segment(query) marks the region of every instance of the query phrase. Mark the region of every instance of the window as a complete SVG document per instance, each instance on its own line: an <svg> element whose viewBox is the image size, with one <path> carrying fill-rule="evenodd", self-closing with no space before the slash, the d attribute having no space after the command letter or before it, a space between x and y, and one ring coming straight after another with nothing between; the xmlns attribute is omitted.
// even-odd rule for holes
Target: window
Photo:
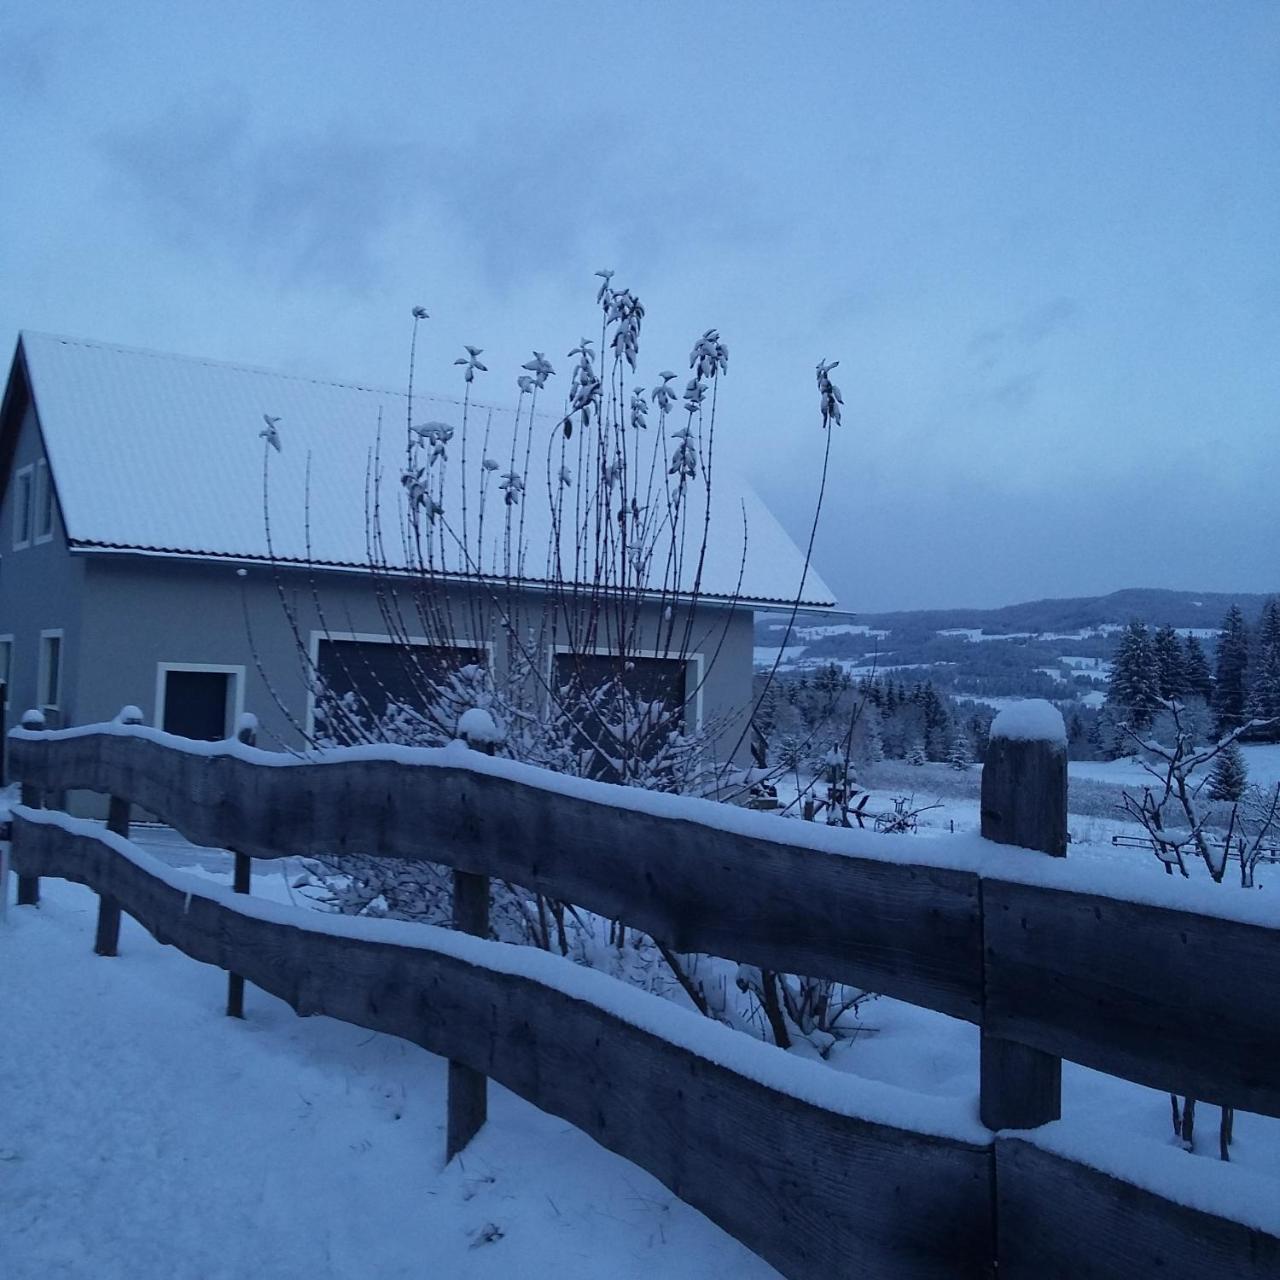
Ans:
<svg viewBox="0 0 1280 1280"><path fill-rule="evenodd" d="M50 541L53 535L53 491L50 472L46 462L42 460L36 465L34 492L34 542L39 543Z"/></svg>
<svg viewBox="0 0 1280 1280"><path fill-rule="evenodd" d="M15 476L14 501L14 531L13 540L14 550L30 546L33 517L33 487L34 467L30 465L19 470Z"/></svg>
<svg viewBox="0 0 1280 1280"><path fill-rule="evenodd" d="M156 702L156 725L166 732L190 739L218 742L229 737L243 707L244 666L188 663L159 663L158 668Z"/></svg>
<svg viewBox="0 0 1280 1280"><path fill-rule="evenodd" d="M688 660L639 655L630 657L622 670L617 655L605 653L579 654L561 651L554 656L555 683L577 726L576 743L584 775L603 781L622 781L619 760L629 753L651 762L666 745L671 731L683 731L690 721L698 722L696 702L688 699L688 675L691 662L696 672L697 656ZM622 734L615 726L626 723L632 727Z"/></svg>
<svg viewBox="0 0 1280 1280"><path fill-rule="evenodd" d="M488 654L483 646L440 646L417 640L403 641L372 635L333 636L313 633L312 645L315 679L310 720L313 734L324 742L342 745L378 738L427 746L453 738L459 716L472 704L466 693L471 679L466 668L485 666Z"/></svg>
<svg viewBox="0 0 1280 1280"><path fill-rule="evenodd" d="M63 634L61 630L41 631L39 667L39 703L41 707L56 710L61 707L62 679L61 667Z"/></svg>

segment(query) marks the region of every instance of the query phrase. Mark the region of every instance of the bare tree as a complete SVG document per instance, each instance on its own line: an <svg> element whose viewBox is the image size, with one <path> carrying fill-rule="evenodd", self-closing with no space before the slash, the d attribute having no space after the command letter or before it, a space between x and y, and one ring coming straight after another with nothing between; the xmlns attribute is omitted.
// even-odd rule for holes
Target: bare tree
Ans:
<svg viewBox="0 0 1280 1280"><path fill-rule="evenodd" d="M1241 887L1254 888L1257 864L1265 857L1274 855L1268 844L1280 826L1280 782L1269 792L1256 787L1232 802L1225 815L1207 802L1208 766L1231 750L1242 736L1270 722L1254 719L1231 730L1214 742L1196 746L1194 728L1185 718L1183 704L1175 699L1160 699L1168 724L1167 743L1139 734L1126 724L1120 728L1141 750L1141 762L1156 784L1145 788L1140 797L1125 790L1122 801L1125 811L1143 827L1152 847L1168 873L1190 878L1192 865L1201 864L1215 883L1223 883L1230 858L1238 858ZM1193 1149L1197 1099L1170 1097L1173 1131L1189 1152ZM1219 1131L1219 1156L1228 1161L1234 1126L1234 1109L1223 1106Z"/></svg>

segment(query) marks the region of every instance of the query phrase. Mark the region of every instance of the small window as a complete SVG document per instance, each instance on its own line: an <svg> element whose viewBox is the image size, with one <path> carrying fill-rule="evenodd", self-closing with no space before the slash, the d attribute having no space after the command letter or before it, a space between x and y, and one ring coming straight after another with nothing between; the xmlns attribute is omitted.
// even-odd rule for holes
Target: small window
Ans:
<svg viewBox="0 0 1280 1280"><path fill-rule="evenodd" d="M31 465L19 470L15 475L14 548L19 549L30 545L33 515L33 483L34 469Z"/></svg>
<svg viewBox="0 0 1280 1280"><path fill-rule="evenodd" d="M34 507L34 541L38 543L49 541L53 535L53 491L50 473L47 463L42 460L37 465L35 474Z"/></svg>
<svg viewBox="0 0 1280 1280"><path fill-rule="evenodd" d="M176 663L162 663L157 666L156 724L166 732L194 740L219 741L229 737L243 707L244 668L240 666Z"/></svg>
<svg viewBox="0 0 1280 1280"><path fill-rule="evenodd" d="M56 709L60 708L61 690L62 631L47 631L41 633L41 646L39 675L40 707Z"/></svg>

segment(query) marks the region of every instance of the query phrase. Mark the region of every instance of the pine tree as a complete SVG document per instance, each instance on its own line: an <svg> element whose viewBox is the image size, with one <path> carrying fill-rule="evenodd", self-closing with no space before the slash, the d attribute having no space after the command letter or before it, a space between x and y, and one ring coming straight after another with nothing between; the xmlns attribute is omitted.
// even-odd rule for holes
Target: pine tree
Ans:
<svg viewBox="0 0 1280 1280"><path fill-rule="evenodd" d="M1232 605L1225 616L1218 642L1213 704L1217 734L1221 736L1244 723L1247 702L1248 636L1242 612L1238 606Z"/></svg>
<svg viewBox="0 0 1280 1280"><path fill-rule="evenodd" d="M1208 703L1212 700L1213 684L1209 663L1199 640L1194 634L1186 636L1183 669L1188 694L1201 697Z"/></svg>
<svg viewBox="0 0 1280 1280"><path fill-rule="evenodd" d="M1158 705L1158 675L1151 641L1145 623L1135 619L1129 623L1120 640L1113 663L1106 701L1119 718L1139 734L1149 728Z"/></svg>
<svg viewBox="0 0 1280 1280"><path fill-rule="evenodd" d="M1255 717L1271 721L1257 733L1259 739L1273 742L1280 741L1280 602L1274 596L1265 605L1259 626L1256 671L1251 692L1250 711Z"/></svg>
<svg viewBox="0 0 1280 1280"><path fill-rule="evenodd" d="M1243 794L1247 783L1247 767L1240 747L1234 741L1216 757L1208 784L1208 793L1211 799L1233 803L1239 800Z"/></svg>
<svg viewBox="0 0 1280 1280"><path fill-rule="evenodd" d="M1155 633L1151 644L1158 694L1163 699L1184 698L1188 690L1183 648L1175 630L1171 625L1166 624Z"/></svg>
<svg viewBox="0 0 1280 1280"><path fill-rule="evenodd" d="M972 755L968 735L961 729L956 729L953 734L947 760L953 768L960 771L967 770L972 762Z"/></svg>

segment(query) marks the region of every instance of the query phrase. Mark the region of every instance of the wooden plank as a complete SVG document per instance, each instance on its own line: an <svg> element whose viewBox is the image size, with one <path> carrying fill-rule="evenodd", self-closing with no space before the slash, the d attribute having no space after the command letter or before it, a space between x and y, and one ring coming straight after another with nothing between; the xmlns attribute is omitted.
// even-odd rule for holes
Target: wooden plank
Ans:
<svg viewBox="0 0 1280 1280"><path fill-rule="evenodd" d="M228 991L226 1009L226 1016L244 1019L244 976L233 971L228 974ZM239 894L249 894L251 890L252 868L252 859L246 854L234 853L233 891Z"/></svg>
<svg viewBox="0 0 1280 1280"><path fill-rule="evenodd" d="M981 776L981 830L984 837L998 842L1065 857L1067 847L1067 776L1065 743L992 737L986 753Z"/></svg>
<svg viewBox="0 0 1280 1280"><path fill-rule="evenodd" d="M40 893L39 878L33 875L23 875L19 870L17 876L16 905L38 906ZM41 808L43 799L41 788L29 781L24 780L20 788L20 800L23 805L30 808ZM17 868L18 862L16 857L11 856L12 865Z"/></svg>
<svg viewBox="0 0 1280 1280"><path fill-rule="evenodd" d="M568 796L466 769L357 759L330 764L258 765L238 758L183 752L142 737L94 734L62 740L13 740L14 771L46 785L74 786L127 796L198 844L235 848L264 858L354 851L429 860L515 883L641 929L678 952L705 952L780 971L830 977L977 1023L981 1015L982 967L978 876L968 872L837 856L786 843L732 834L711 823L645 814L607 802L628 797L626 788L601 788L599 801Z"/></svg>
<svg viewBox="0 0 1280 1280"><path fill-rule="evenodd" d="M981 776L981 833L987 840L1024 847L1030 856L1066 856L1067 764L1065 743L993 737L988 748ZM1061 1060L1038 1049L999 1038L985 1023L980 1042L980 1116L989 1129L1032 1128L1061 1117Z"/></svg>
<svg viewBox="0 0 1280 1280"><path fill-rule="evenodd" d="M1177 1203L1017 1139L1001 1137L996 1142L1000 1280L1131 1280L1135 1277L1158 1276L1165 1280L1262 1280L1280 1275L1280 1239ZM1164 1157L1170 1160L1198 1159L1171 1147Z"/></svg>
<svg viewBox="0 0 1280 1280"><path fill-rule="evenodd" d="M994 1236L990 1147L930 1137L833 1113L702 1058L603 1009L529 977L509 975L431 950L336 936L243 915L205 897L170 887L117 854L98 838L16 817L24 869L74 879L116 896L132 917L197 959L239 971L304 1014L320 1013L403 1038L483 1073L646 1170L789 1277L882 1276L905 1280L990 1276Z"/></svg>
<svg viewBox="0 0 1280 1280"><path fill-rule="evenodd" d="M984 1125L993 1130L1033 1128L1061 1117L1061 1059L1026 1046L992 1036L982 1031L980 1046L980 1117Z"/></svg>
<svg viewBox="0 0 1280 1280"><path fill-rule="evenodd" d="M118 949L121 911L119 903L110 895L102 894L99 898L99 908L95 941L95 953L102 956L113 957L118 956ZM108 808L107 830L126 838L129 836L131 807L128 801L116 796L110 796Z"/></svg>
<svg viewBox="0 0 1280 1280"><path fill-rule="evenodd" d="M461 1062L450 1060L448 1072L446 1143L446 1162L466 1147L484 1124L487 1117L487 1081L485 1076ZM453 874L453 922L456 929L478 937L489 937L490 882L487 877L456 870Z"/></svg>
<svg viewBox="0 0 1280 1280"><path fill-rule="evenodd" d="M984 1031L1149 1086L1275 1116L1280 1110L1280 936L1274 929L1091 895L984 879L987 981Z"/></svg>

